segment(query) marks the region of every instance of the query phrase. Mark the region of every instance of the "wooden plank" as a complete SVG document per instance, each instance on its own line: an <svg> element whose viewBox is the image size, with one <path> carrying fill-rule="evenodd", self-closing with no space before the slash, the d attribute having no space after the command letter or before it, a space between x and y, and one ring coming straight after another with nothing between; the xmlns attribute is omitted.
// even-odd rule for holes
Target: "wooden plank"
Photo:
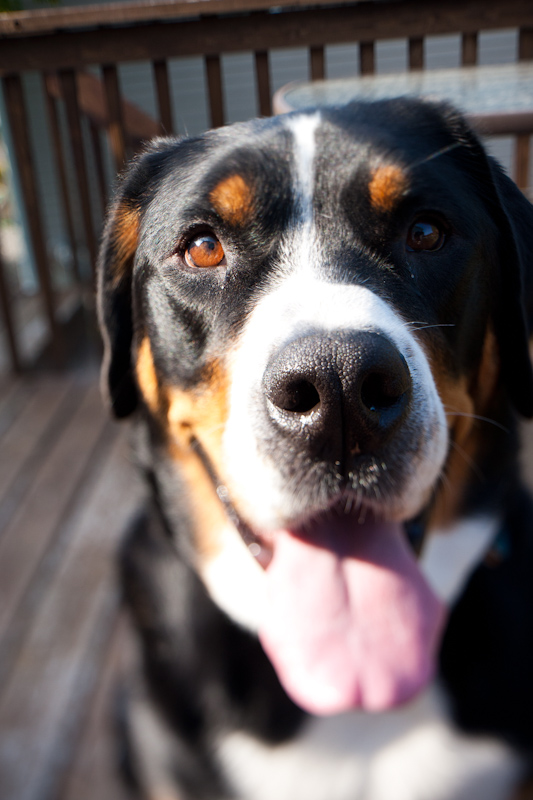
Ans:
<svg viewBox="0 0 533 800"><path fill-rule="evenodd" d="M533 4L528 0L509 0L505 3L482 0L451 0L430 6L423 0L404 0L400 3L384 0L384 2L364 2L336 8L323 7L289 11L275 14L260 11L255 14L229 17L207 17L179 22L141 24L137 26L51 33L45 36L28 37L26 44L20 37L5 38L0 49L0 71L40 69L43 64L52 69L71 67L79 68L96 63L158 59L220 52L223 43L223 53L263 50L267 47L305 47L317 45L346 43L352 30L359 41L368 42L393 38L412 38L459 32L467 33L513 27L533 27Z"/></svg>
<svg viewBox="0 0 533 800"><path fill-rule="evenodd" d="M225 118L222 83L221 64L219 55L205 55L205 62L208 91L209 106L210 126L214 128L224 125Z"/></svg>
<svg viewBox="0 0 533 800"><path fill-rule="evenodd" d="M424 39L421 37L411 37L408 41L409 63L409 69L414 70L423 69L425 64L424 43Z"/></svg>
<svg viewBox="0 0 533 800"><path fill-rule="evenodd" d="M325 67L324 46L312 46L310 49L310 66L311 80L321 80L325 78Z"/></svg>
<svg viewBox="0 0 533 800"><path fill-rule="evenodd" d="M262 116L272 116L272 97L270 77L269 55L267 50L261 50L255 52L255 67L256 83L259 106L259 114Z"/></svg>
<svg viewBox="0 0 533 800"><path fill-rule="evenodd" d="M152 66L154 77L158 107L161 135L172 135L174 131L172 109L167 62L163 59L157 59L152 62Z"/></svg>
<svg viewBox="0 0 533 800"><path fill-rule="evenodd" d="M361 75L365 75L374 74L375 70L375 49L373 41L362 41L359 45L359 67Z"/></svg>
<svg viewBox="0 0 533 800"><path fill-rule="evenodd" d="M56 800L131 800L131 795L118 773L117 756L117 735L112 718L116 700L117 681L126 674L125 660L125 652L130 650L133 644L128 622L124 613L120 613L108 649L96 690L90 700L88 718L77 750Z"/></svg>
<svg viewBox="0 0 533 800"><path fill-rule="evenodd" d="M20 800L37 800L43 797L55 797L64 775L65 765L73 757L115 620L118 600L114 574L113 555L126 523L136 506L138 486L125 459L124 436L115 441L84 504L73 513L67 545L54 580L37 609L9 680L3 684L0 700L0 728L3 734L0 744L0 772L5 789L3 796Z"/></svg>
<svg viewBox="0 0 533 800"><path fill-rule="evenodd" d="M124 165L127 157L126 150L126 140L122 115L121 98L117 68L115 64L105 64L102 69L104 88L109 119L108 134L115 165L116 172L120 172Z"/></svg>
<svg viewBox="0 0 533 800"><path fill-rule="evenodd" d="M32 395L32 386L34 385L30 377L26 376L24 380L16 380L10 381L0 400L0 449L2 445L2 438L9 430L11 426L22 412L26 404L30 399Z"/></svg>
<svg viewBox="0 0 533 800"><path fill-rule="evenodd" d="M91 385L82 400L78 410L57 438L48 458L44 460L25 501L4 531L0 539L0 639L5 632L39 564L57 529L82 478L91 453L97 442L106 421L98 386Z"/></svg>
<svg viewBox="0 0 533 800"><path fill-rule="evenodd" d="M56 320L55 311L56 300L53 289L40 211L40 199L38 193L32 152L28 133L29 126L21 80L19 74L9 74L2 79L5 101L13 146L30 235L33 254L36 265L45 314L49 329L55 359L58 364L62 361L63 352L59 327Z"/></svg>
<svg viewBox="0 0 533 800"><path fill-rule="evenodd" d="M8 373L4 373L0 375L0 415L5 397L9 395L17 384L19 380L19 376Z"/></svg>
<svg viewBox="0 0 533 800"><path fill-rule="evenodd" d="M91 202L85 157L84 147L77 91L76 74L72 69L60 70L60 82L64 100L75 169L85 231L86 243L89 252L93 274L96 268L96 242L92 217Z"/></svg>
<svg viewBox="0 0 533 800"><path fill-rule="evenodd" d="M472 32L462 35L462 45L461 62L463 66L475 66L478 62L478 32Z"/></svg>
<svg viewBox="0 0 533 800"><path fill-rule="evenodd" d="M0 532L4 526L3 505L13 497L15 483L22 469L36 466L44 454L40 452L43 448L41 441L45 436L44 446L50 446L52 437L57 433L58 423L65 424L69 414L64 402L70 393L74 395L72 378L45 376L34 385L35 390L31 395L14 422L2 438L0 446L2 454L0 462ZM45 435L50 429L50 433L46 438ZM58 420L58 410L60 415Z"/></svg>
<svg viewBox="0 0 533 800"><path fill-rule="evenodd" d="M2 316L7 343L11 364L11 368L14 373L20 373L22 366L21 357L19 351L15 325L13 317L13 304L10 289L5 271L4 261L0 249L0 306L2 310Z"/></svg>
<svg viewBox="0 0 533 800"><path fill-rule="evenodd" d="M43 76L45 98L47 107L48 119L57 171L59 178L59 183L64 219L73 260L74 274L77 281L82 281L77 253L77 248L69 194L63 148L61 137L56 101L53 95L53 76L46 72Z"/></svg>
<svg viewBox="0 0 533 800"><path fill-rule="evenodd" d="M73 29L94 26L126 24L173 19L191 18L191 0L158 0L154 2L113 2L103 5L89 5L81 7L49 8L0 14L0 35L19 37L25 34L52 32L64 29ZM417 6L417 13L440 18L464 10L464 6L468 6L465 16L478 17L485 23L479 28L519 27L521 10L530 10L530 0L516 0L503 4L498 0L463 3L443 0L433 8L421 2ZM273 4L267 0L201 0L194 9L205 15L209 15L268 10ZM308 0L276 0L276 8L307 6L314 5ZM320 0L320 6L337 5L339 0ZM385 21L391 4L383 3ZM370 6L370 2L362 2L365 11ZM403 10L395 4L399 17ZM418 21L415 17L412 22L415 27ZM465 30L460 25L455 31Z"/></svg>

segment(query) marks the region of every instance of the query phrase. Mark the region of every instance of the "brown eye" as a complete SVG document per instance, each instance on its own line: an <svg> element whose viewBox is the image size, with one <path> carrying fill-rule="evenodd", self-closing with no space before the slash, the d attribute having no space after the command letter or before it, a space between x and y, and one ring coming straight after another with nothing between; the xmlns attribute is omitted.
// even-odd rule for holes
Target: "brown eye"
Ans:
<svg viewBox="0 0 533 800"><path fill-rule="evenodd" d="M434 251L440 249L444 243L445 239L445 232L437 222L423 219L421 219L412 224L408 232L406 243L408 250L419 252L422 251Z"/></svg>
<svg viewBox="0 0 533 800"><path fill-rule="evenodd" d="M191 240L186 247L184 256L186 262L190 267L203 268L207 268L219 266L223 260L225 255L221 244L217 238L211 234L202 234Z"/></svg>

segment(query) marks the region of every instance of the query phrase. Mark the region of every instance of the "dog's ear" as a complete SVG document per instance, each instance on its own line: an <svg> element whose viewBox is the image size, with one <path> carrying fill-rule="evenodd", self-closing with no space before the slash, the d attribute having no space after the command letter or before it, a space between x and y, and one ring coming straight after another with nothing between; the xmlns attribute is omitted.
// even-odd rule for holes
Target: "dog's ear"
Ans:
<svg viewBox="0 0 533 800"><path fill-rule="evenodd" d="M506 176L498 164L489 157L488 165L496 196L496 221L500 230L499 251L500 277L499 296L495 311L495 325L502 363L502 375L514 406L524 417L533 418L533 372L529 348L529 339L533 325L533 207L511 179Z"/></svg>
<svg viewBox="0 0 533 800"><path fill-rule="evenodd" d="M148 202L166 155L175 148L176 140L168 139L158 139L153 142L144 153L136 158L122 176L112 204L109 210L100 249L98 265L98 316L104 344L104 357L102 371L102 389L116 418L126 417L136 409L138 399L132 356L132 345L134 330L132 298L132 274L144 207Z"/></svg>
<svg viewBox="0 0 533 800"><path fill-rule="evenodd" d="M493 158L488 155L478 136L454 108L445 103L438 105L455 140L455 145L465 145L455 151L456 155L466 172L477 186L477 190L499 231L497 256L499 267L495 289L495 305L493 314L501 361L501 373L511 400L518 412L528 418L533 417L533 372L529 350L529 337L533 328L533 206Z"/></svg>

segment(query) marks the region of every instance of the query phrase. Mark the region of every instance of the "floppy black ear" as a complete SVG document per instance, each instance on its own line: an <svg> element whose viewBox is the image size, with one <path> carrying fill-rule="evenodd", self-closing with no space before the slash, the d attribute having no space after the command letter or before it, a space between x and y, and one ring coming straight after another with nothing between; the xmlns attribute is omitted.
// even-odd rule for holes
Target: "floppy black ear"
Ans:
<svg viewBox="0 0 533 800"><path fill-rule="evenodd" d="M102 389L116 418L126 417L136 409L138 398L132 355L132 344L134 329L132 298L132 274L144 206L148 201L156 177L161 171L161 162L176 143L174 139L158 139L153 142L143 154L134 160L121 179L113 202L109 210L100 249L98 265L98 316L104 344L104 359L102 369Z"/></svg>
<svg viewBox="0 0 533 800"><path fill-rule="evenodd" d="M525 417L533 418L533 372L529 349L529 339L533 325L533 206L494 160L488 158L488 164L498 203L497 220L501 233L499 246L500 280L500 294L495 313L495 323L502 364L502 375L511 398L517 410Z"/></svg>

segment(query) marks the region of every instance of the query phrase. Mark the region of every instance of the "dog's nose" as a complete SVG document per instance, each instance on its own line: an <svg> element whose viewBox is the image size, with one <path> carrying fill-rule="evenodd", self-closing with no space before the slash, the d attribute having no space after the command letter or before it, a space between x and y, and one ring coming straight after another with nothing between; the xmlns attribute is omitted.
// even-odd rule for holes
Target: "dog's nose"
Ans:
<svg viewBox="0 0 533 800"><path fill-rule="evenodd" d="M371 331L342 332L310 335L291 342L269 363L262 380L269 417L278 431L294 441L296 459L302 446L312 457L346 465L352 457L362 453L378 453L389 441L408 413L412 391L411 376L405 359L393 343L383 333Z"/></svg>

